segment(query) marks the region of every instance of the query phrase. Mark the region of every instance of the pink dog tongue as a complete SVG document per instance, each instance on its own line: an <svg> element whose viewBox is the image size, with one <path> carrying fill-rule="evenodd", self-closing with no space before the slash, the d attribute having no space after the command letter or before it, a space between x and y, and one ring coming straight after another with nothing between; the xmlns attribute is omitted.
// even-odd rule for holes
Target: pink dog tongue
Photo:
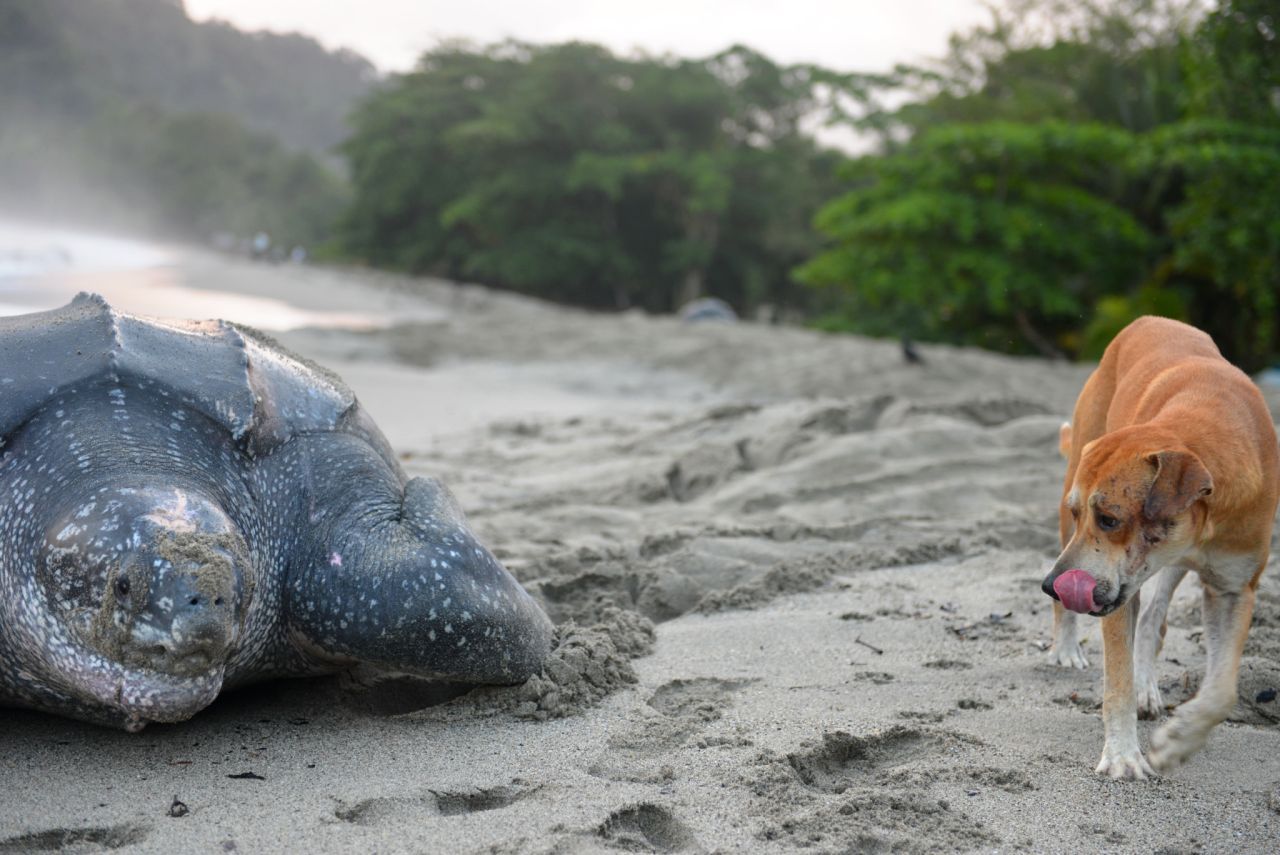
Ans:
<svg viewBox="0 0 1280 855"><path fill-rule="evenodd" d="M1072 569L1060 575L1054 582L1053 587L1064 607L1074 612L1087 613L1094 611L1093 593L1096 583L1092 576L1085 571L1078 569Z"/></svg>

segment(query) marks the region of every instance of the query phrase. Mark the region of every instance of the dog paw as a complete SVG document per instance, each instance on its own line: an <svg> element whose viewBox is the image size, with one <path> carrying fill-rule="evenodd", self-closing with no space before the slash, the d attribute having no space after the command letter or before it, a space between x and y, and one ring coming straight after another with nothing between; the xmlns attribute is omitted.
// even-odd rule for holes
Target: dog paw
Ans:
<svg viewBox="0 0 1280 855"><path fill-rule="evenodd" d="M1063 645L1056 645L1049 651L1048 658L1050 664L1063 667L1086 669L1090 666L1079 643L1072 643Z"/></svg>
<svg viewBox="0 0 1280 855"><path fill-rule="evenodd" d="M1118 750L1105 746L1099 763L1095 770L1097 774L1116 780L1131 780L1140 781L1157 776L1155 771L1138 748Z"/></svg>
<svg viewBox="0 0 1280 855"><path fill-rule="evenodd" d="M1155 678L1138 676L1135 680L1135 689L1137 708L1139 718L1148 719L1158 719L1165 713L1161 691Z"/></svg>
<svg viewBox="0 0 1280 855"><path fill-rule="evenodd" d="M1185 716L1177 714L1153 733L1151 739L1151 762L1157 770L1166 771L1176 768L1202 748L1207 740L1207 730Z"/></svg>

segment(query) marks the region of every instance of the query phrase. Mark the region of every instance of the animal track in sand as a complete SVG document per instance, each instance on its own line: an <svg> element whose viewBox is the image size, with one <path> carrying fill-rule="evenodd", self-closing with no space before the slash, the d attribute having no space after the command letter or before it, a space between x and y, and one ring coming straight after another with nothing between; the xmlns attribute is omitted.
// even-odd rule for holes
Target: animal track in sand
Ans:
<svg viewBox="0 0 1280 855"><path fill-rule="evenodd" d="M860 788L844 793L839 802L766 826L759 836L766 840L787 842L817 852L908 853L915 855L945 851L969 851L999 844L1001 839L986 830L982 823L952 809L949 802L912 792L900 792L879 788Z"/></svg>
<svg viewBox="0 0 1280 855"><path fill-rule="evenodd" d="M733 694L757 680L751 679L732 680L713 678L674 679L657 688L647 701L647 706L662 715L656 716L650 714L630 730L614 734L608 741L611 748L630 751L667 753L671 748L681 745L709 724L722 718ZM741 736L709 741L713 744L742 744Z"/></svg>
<svg viewBox="0 0 1280 855"><path fill-rule="evenodd" d="M399 797L382 797L367 799L335 809L335 816L344 822L362 826L391 824L398 826L428 817L463 815L504 808L534 793L538 788L513 782L513 785L457 792L428 790L418 795Z"/></svg>
<svg viewBox="0 0 1280 855"><path fill-rule="evenodd" d="M888 672L876 671L858 671L852 677L853 680L859 682L869 682L875 685L884 685L894 681L896 678L894 674Z"/></svg>
<svg viewBox="0 0 1280 855"><path fill-rule="evenodd" d="M980 744L976 739L952 733L897 725L861 738L840 730L823 734L821 744L787 755L787 761L795 774L803 784L811 789L831 793L842 793L853 785L889 777L897 768L925 757L935 756L946 749L966 744Z"/></svg>
<svg viewBox="0 0 1280 855"><path fill-rule="evenodd" d="M962 710L990 711L995 707L990 703L979 699L963 698L957 701L957 707Z"/></svg>
<svg viewBox="0 0 1280 855"><path fill-rule="evenodd" d="M658 688L647 701L649 706L670 717L685 717L692 716L703 721L711 721L721 717L725 700L735 692L756 681L752 679L730 680L715 678L674 679Z"/></svg>
<svg viewBox="0 0 1280 855"><path fill-rule="evenodd" d="M699 848L697 842L691 830L667 808L650 803L640 803L613 812L596 830L596 835L606 841L611 847L629 851L650 852L676 852Z"/></svg>
<svg viewBox="0 0 1280 855"><path fill-rule="evenodd" d="M1011 794L1021 794L1039 789L1025 770L988 766L971 766L967 765L960 767L941 766L933 768L905 769L894 772L888 776L889 783L905 789L926 788L939 782L946 781L960 784L969 795L976 794L974 787L998 789Z"/></svg>
<svg viewBox="0 0 1280 855"><path fill-rule="evenodd" d="M973 667L971 663L963 660L941 658L924 662L922 667L941 670L967 670Z"/></svg>
<svg viewBox="0 0 1280 855"><path fill-rule="evenodd" d="M933 724L940 723L950 712L946 714L936 711L902 710L897 713L898 718L921 723Z"/></svg>
<svg viewBox="0 0 1280 855"><path fill-rule="evenodd" d="M1037 789L1029 774L1025 770L994 767L979 767L959 770L958 778L974 783L997 788L1012 793L1018 793Z"/></svg>
<svg viewBox="0 0 1280 855"><path fill-rule="evenodd" d="M136 825L124 824L115 826L56 829L19 835L0 840L0 853L23 853L74 850L94 851L101 850L111 850L139 844L145 841L150 832L147 828Z"/></svg>

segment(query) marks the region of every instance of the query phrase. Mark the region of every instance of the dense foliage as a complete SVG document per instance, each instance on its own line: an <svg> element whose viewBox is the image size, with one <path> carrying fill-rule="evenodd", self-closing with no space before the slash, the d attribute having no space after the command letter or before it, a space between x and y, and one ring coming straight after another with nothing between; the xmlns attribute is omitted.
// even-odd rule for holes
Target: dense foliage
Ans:
<svg viewBox="0 0 1280 855"><path fill-rule="evenodd" d="M1230 0L1195 22L1187 9L1146 0L1122 0L1109 4L1022 3L1017 15L955 41L949 62L939 70L904 69L899 75L922 95L902 108L870 115L863 124L883 135L882 152L854 160L842 173L853 189L825 207L815 221L832 245L803 267L799 275L826 295L826 326L882 334L892 332L1009 349L1096 356L1115 331L1137 314L1153 312L1187 319L1210 331L1230 357L1251 370L1264 364L1280 350L1280 18L1267 0Z"/></svg>
<svg viewBox="0 0 1280 855"><path fill-rule="evenodd" d="M331 54L306 37L242 33L224 24L194 24L175 0L0 0L0 202L4 207L109 219L118 225L157 226L182 235L205 238L213 231L249 233L265 228L284 240L308 241L325 237L344 199L342 182L317 157L344 137L344 115L372 81L372 66L352 54Z"/></svg>
<svg viewBox="0 0 1280 855"><path fill-rule="evenodd" d="M579 305L670 310L704 293L719 296L746 310L764 302L784 306L798 295L788 272L819 246L808 220L828 193L838 156L821 150L800 125L832 92L849 90L853 83L808 67L784 68L743 47L700 61L616 56L601 47L574 43L545 47L508 42L482 49L448 44L423 56L417 69L366 101L356 115L354 135L346 145L356 197L344 222L348 250L371 263L479 281Z"/></svg>
<svg viewBox="0 0 1280 855"><path fill-rule="evenodd" d="M354 54L328 52L304 37L241 33L224 24L193 24L177 0L0 0L0 205L100 211L118 223L155 224L191 237L269 230L280 242L315 242L335 232L343 254L372 264L477 281L583 306L671 311L696 296L717 295L748 316L764 305L835 329L977 344L1007 351L1092 356L1134 315L1151 312L1188 319L1211 332L1231 358L1251 369L1280 353L1280 17L1270 0L1009 0L996 5L990 25L954 37L943 61L879 75L836 74L810 65L782 66L743 46L701 60L617 55L595 45L444 44L424 55L415 70L372 88L372 67ZM835 120L859 130L864 155L851 159L820 144L822 126ZM358 102L343 144L350 186L331 172L347 112Z"/></svg>

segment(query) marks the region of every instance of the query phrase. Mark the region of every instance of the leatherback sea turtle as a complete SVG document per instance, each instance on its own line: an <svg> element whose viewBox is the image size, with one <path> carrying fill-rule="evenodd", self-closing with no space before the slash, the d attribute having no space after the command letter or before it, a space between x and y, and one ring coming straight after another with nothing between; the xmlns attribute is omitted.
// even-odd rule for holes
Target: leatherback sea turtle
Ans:
<svg viewBox="0 0 1280 855"><path fill-rule="evenodd" d="M224 322L166 322L113 311L99 296L82 294L61 309L0 320L0 705L30 707L136 731L150 722L184 721L210 703L222 688L277 676L315 674L363 662L394 672L464 682L517 684L538 670L551 645L552 627L542 610L470 532L452 496L435 479L407 479L383 436L338 377L289 353L262 335Z"/></svg>

